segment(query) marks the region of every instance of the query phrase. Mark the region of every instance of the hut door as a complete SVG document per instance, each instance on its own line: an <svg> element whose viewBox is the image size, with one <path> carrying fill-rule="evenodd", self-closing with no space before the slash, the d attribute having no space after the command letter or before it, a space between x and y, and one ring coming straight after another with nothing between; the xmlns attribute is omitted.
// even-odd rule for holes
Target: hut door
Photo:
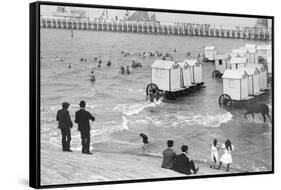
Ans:
<svg viewBox="0 0 281 190"><path fill-rule="evenodd" d="M181 81L180 68L178 67L170 70L171 74L171 80L170 78L171 82L171 86L170 88L172 92L173 90L174 89L180 89L181 87Z"/></svg>

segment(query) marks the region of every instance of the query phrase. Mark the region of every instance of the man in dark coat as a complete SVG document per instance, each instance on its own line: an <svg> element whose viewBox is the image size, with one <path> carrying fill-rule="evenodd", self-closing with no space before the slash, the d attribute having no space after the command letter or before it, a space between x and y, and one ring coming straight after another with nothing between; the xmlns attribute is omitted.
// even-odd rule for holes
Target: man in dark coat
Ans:
<svg viewBox="0 0 281 190"><path fill-rule="evenodd" d="M161 167L163 168L172 169L172 167L173 167L176 156L176 154L172 148L174 143L174 141L172 140L168 140L167 142L167 146L168 146L163 152L163 159Z"/></svg>
<svg viewBox="0 0 281 190"><path fill-rule="evenodd" d="M191 159L190 161L187 155L188 147L187 145L183 145L181 148L182 152L181 154L177 155L173 166L173 170L177 171L178 172L183 174L190 175L192 170L195 175L198 172L199 168L198 166L196 169L194 163Z"/></svg>
<svg viewBox="0 0 281 190"><path fill-rule="evenodd" d="M85 101L81 101L80 104L79 103L81 109L75 113L75 123L79 124L78 125L78 132L79 130L81 134L82 148L82 153L88 154L92 154L90 151L90 125L89 120L95 121L95 117L93 116L87 111L85 109L86 104Z"/></svg>
<svg viewBox="0 0 281 190"><path fill-rule="evenodd" d="M58 128L61 129L62 139L62 149L63 151L72 152L70 149L71 135L70 127L71 129L73 125L73 124L71 120L70 115L68 111L69 103L65 102L63 102L62 105L62 109L58 110L57 114L56 119L58 122Z"/></svg>

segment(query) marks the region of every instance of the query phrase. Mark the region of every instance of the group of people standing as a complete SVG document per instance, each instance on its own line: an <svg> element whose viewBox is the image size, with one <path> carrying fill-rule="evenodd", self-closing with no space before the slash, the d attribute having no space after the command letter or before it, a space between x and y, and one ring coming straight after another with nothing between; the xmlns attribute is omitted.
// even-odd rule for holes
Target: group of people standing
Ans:
<svg viewBox="0 0 281 190"><path fill-rule="evenodd" d="M220 169L223 163L226 164L227 168L226 171L229 171L230 164L232 163L232 156L231 154L234 149L234 147L229 139L228 138L222 146L222 148L224 152L219 161L219 152L218 154L219 147L217 141L217 139L214 139L213 143L211 145L211 161L210 168L219 169ZM219 164L218 167L216 167L217 163Z"/></svg>
<svg viewBox="0 0 281 190"><path fill-rule="evenodd" d="M92 154L90 151L90 125L89 121L95 121L95 117L89 112L85 110L86 104L86 102L82 100L79 104L80 108L80 110L76 111L75 116L75 121L78 125L78 131L79 131L81 135L82 149L82 153L87 154ZM71 136L71 129L73 125L68 109L70 104L66 102L62 102L62 109L58 110L57 114L56 119L58 122L58 127L61 131L62 139L62 151L69 152L73 152L70 148Z"/></svg>

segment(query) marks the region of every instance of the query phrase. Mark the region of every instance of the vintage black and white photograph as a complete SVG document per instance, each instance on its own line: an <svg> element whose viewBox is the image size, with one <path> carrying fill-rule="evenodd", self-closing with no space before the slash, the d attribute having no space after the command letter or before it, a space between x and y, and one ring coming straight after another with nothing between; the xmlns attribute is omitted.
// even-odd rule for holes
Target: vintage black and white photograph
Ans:
<svg viewBox="0 0 281 190"><path fill-rule="evenodd" d="M40 82L40 146L40 186L55 185L155 179L187 178L273 172L273 127L272 120L273 84L272 17L239 16L177 12L148 9L117 7L99 7L58 5L40 4Z"/></svg>

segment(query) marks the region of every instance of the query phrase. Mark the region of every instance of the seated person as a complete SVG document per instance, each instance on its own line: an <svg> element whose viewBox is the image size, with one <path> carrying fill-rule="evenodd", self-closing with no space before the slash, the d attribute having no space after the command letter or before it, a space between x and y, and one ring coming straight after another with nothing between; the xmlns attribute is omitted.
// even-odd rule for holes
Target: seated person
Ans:
<svg viewBox="0 0 281 190"><path fill-rule="evenodd" d="M163 168L172 169L176 156L176 154L172 148L174 143L174 141L172 140L168 140L167 142L167 146L168 146L163 152L163 159L161 167Z"/></svg>
<svg viewBox="0 0 281 190"><path fill-rule="evenodd" d="M188 175L192 174L191 172L192 170L195 175L198 172L199 168L198 166L196 169L194 163L191 159L190 161L187 155L188 147L187 145L182 145L181 149L182 151L182 153L176 156L176 158L173 166L173 170L174 170L180 173Z"/></svg>

